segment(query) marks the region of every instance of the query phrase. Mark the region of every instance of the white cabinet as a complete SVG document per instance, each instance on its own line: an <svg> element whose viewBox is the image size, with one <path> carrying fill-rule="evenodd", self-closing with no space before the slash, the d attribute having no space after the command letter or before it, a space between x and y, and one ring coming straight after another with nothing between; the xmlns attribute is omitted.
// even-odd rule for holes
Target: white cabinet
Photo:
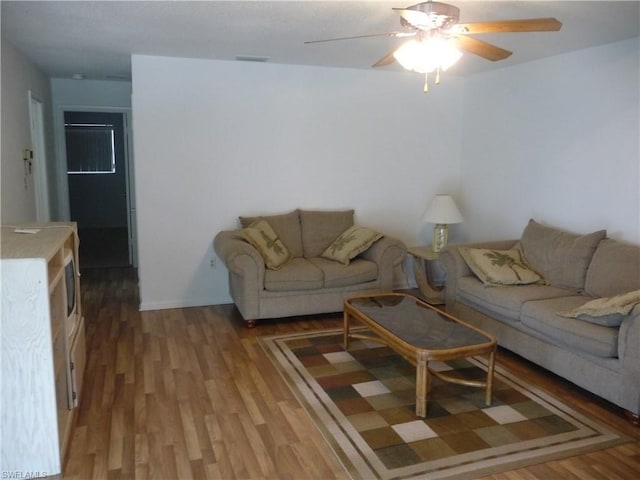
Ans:
<svg viewBox="0 0 640 480"><path fill-rule="evenodd" d="M15 226L3 226L1 236L1 257L0 270L2 294L1 325L1 417L0 472L4 475L55 475L61 473L65 454L79 398L86 357L83 318L81 308L78 268L78 237L75 223L24 224L19 227L36 230L38 233L17 233Z"/></svg>

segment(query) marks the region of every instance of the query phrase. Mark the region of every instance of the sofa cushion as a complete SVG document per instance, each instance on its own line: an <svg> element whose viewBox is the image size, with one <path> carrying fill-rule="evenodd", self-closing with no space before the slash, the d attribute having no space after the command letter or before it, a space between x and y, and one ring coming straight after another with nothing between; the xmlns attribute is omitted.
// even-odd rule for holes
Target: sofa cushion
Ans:
<svg viewBox="0 0 640 480"><path fill-rule="evenodd" d="M263 216L254 216L250 217L240 216L239 219L243 228L245 228L258 219L263 218L269 223L275 232L289 250L291 257L302 257L302 245L300 221L298 209L286 214Z"/></svg>
<svg viewBox="0 0 640 480"><path fill-rule="evenodd" d="M568 311L559 311L560 316L576 318L596 324L606 326L616 327L620 325L624 317L629 314L636 304L640 303L640 290L636 290L628 293L609 297L596 298Z"/></svg>
<svg viewBox="0 0 640 480"><path fill-rule="evenodd" d="M606 236L606 230L601 230L585 235L578 235L559 230L555 228L542 225L531 219L525 228L520 240L525 260L530 267L541 275L546 281L555 286L580 291L584 289L586 273L598 243Z"/></svg>
<svg viewBox="0 0 640 480"><path fill-rule="evenodd" d="M588 269L585 282L585 294L594 297L606 297L623 293L640 288L640 246L628 244L610 239L605 239L598 245Z"/></svg>
<svg viewBox="0 0 640 480"><path fill-rule="evenodd" d="M618 328L597 325L577 319L562 317L557 312L577 307L584 302L584 297L577 296L558 298L528 302L523 305L521 317L522 324L544 336L551 342L574 350L578 350L599 357L606 358L617 357L618 351Z"/></svg>
<svg viewBox="0 0 640 480"><path fill-rule="evenodd" d="M347 266L332 260L316 257L308 260L323 272L324 278L324 287L326 288L347 286L376 280L378 276L378 269L376 263L371 261L358 258L354 260Z"/></svg>
<svg viewBox="0 0 640 480"><path fill-rule="evenodd" d="M486 285L521 285L542 282L542 277L528 267L523 260L519 248L513 248L509 250L501 250L478 248L459 247L459 251L466 263L476 276Z"/></svg>
<svg viewBox="0 0 640 480"><path fill-rule="evenodd" d="M383 236L382 234L367 228L354 225L346 230L336 239L332 242L322 254L321 257L339 262L344 265L348 265L351 259L369 248L372 244Z"/></svg>
<svg viewBox="0 0 640 480"><path fill-rule="evenodd" d="M246 228L242 231L247 241L256 248L261 255L267 268L275 270L279 269L290 257L289 251L269 224L265 219L259 219Z"/></svg>
<svg viewBox="0 0 640 480"><path fill-rule="evenodd" d="M558 312L559 315L564 317L575 318L586 322L609 327L619 327L624 319L626 315L618 314L610 314L598 316L594 316L590 315L582 314L575 316L562 314L565 312Z"/></svg>
<svg viewBox="0 0 640 480"><path fill-rule="evenodd" d="M267 270L265 273L265 289L271 291L296 291L318 289L323 287L323 272L307 259L299 258L292 258L287 262L278 270Z"/></svg>
<svg viewBox="0 0 640 480"><path fill-rule="evenodd" d="M519 321L522 305L528 301L560 297L571 295L571 291L547 285L540 285L536 284L512 286L486 286L475 277L468 276L458 279L458 300L486 314L502 321L511 322Z"/></svg>
<svg viewBox="0 0 640 480"><path fill-rule="evenodd" d="M311 211L299 210L301 229L303 257L308 258L319 257L335 239L354 224L354 210L342 211Z"/></svg>

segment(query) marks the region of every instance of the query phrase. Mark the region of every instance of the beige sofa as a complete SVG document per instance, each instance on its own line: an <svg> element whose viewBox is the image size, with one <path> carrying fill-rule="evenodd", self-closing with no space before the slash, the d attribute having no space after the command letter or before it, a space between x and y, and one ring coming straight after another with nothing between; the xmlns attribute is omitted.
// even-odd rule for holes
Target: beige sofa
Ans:
<svg viewBox="0 0 640 480"><path fill-rule="evenodd" d="M630 292L637 298L640 287L640 247L605 238L605 231L584 235L576 235L530 220L520 239L449 246L440 253L446 273L446 307L448 311L496 336L499 345L508 349L623 408L631 422L638 424L640 419L640 303L627 314L601 315L605 310L575 316L589 302ZM525 265L542 276L545 281L525 285L489 286L469 267L469 252L483 252L475 249L491 249L499 252L495 259L504 260L500 252L509 251L518 244ZM517 277L523 280L527 276L522 271ZM478 265L470 262L477 271Z"/></svg>
<svg viewBox="0 0 640 480"><path fill-rule="evenodd" d="M364 250L345 264L322 256L347 229L354 226L354 211L325 211L295 210L287 214L256 217L239 217L242 229L222 231L214 238L214 250L228 269L230 293L236 306L249 326L254 326L257 319L282 317L343 311L343 299L352 295L388 291L393 289L394 272L400 269L406 253L406 247L401 241L385 235L375 240L371 245L363 244ZM276 255L287 259L284 263L274 268L267 267L265 258L247 238L246 229L264 219L278 237L270 239L269 245L278 244ZM282 255L282 250L286 251L288 255Z"/></svg>

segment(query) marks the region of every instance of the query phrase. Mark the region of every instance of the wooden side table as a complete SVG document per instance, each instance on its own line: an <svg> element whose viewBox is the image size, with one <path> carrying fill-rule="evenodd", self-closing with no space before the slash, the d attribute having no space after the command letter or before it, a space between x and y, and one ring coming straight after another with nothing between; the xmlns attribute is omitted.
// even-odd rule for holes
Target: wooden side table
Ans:
<svg viewBox="0 0 640 480"><path fill-rule="evenodd" d="M433 251L431 245L425 246L414 246L408 248L408 253L413 256L413 269L416 281L421 294L425 297L427 302L431 304L440 305L445 303L444 296L444 287L435 285L434 280L431 275L432 269L428 267L425 263L433 264L433 266L440 266L439 253Z"/></svg>

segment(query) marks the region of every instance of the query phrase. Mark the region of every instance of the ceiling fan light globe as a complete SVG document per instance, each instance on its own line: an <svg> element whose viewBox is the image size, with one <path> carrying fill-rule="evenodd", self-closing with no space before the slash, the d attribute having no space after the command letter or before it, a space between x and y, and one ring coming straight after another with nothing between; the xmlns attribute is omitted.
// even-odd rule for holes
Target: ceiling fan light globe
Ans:
<svg viewBox="0 0 640 480"><path fill-rule="evenodd" d="M405 43L393 53L394 57L405 69L424 74L433 72L438 69L446 70L458 61L463 54L449 42L439 37L433 37L428 39L418 40L412 40Z"/></svg>
<svg viewBox="0 0 640 480"><path fill-rule="evenodd" d="M394 57L403 68L419 73L427 73L431 71L425 61L424 49L421 41L415 40L410 40L397 49L393 54Z"/></svg>

